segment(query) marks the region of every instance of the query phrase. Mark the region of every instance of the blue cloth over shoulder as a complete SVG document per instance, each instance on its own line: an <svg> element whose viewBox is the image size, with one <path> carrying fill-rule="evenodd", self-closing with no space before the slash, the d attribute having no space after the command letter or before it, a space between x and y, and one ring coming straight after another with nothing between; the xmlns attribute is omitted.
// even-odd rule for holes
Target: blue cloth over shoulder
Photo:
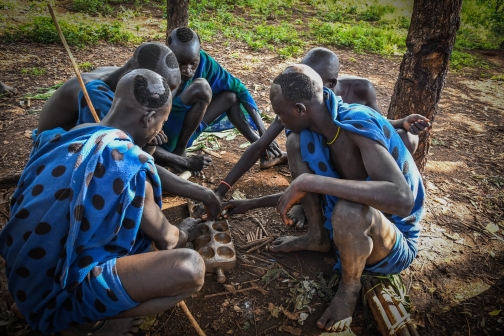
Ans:
<svg viewBox="0 0 504 336"><path fill-rule="evenodd" d="M324 93L327 98L326 103L328 109L332 115L334 124L347 131L372 139L387 149L401 170L413 194L415 201L410 215L404 218L396 215L385 215L395 225L401 234L396 235L397 240L405 239L399 246L396 241L396 247L406 247L408 251L392 251L391 256L395 255L396 259L392 262L386 258L377 265L366 270L385 274L396 273L409 266L417 252L417 243L421 227L419 223L422 217L425 193L421 177L413 159L400 137L390 123L380 114L371 108L358 104L346 104L329 89L324 88ZM330 152L325 139L322 135L304 129L300 134L301 154L303 161L307 162L315 174L334 178L340 178L330 162ZM331 233L332 239L332 226L331 219L334 206L338 200L336 196L325 195L323 209L326 220L325 226ZM337 262L336 269L341 267L341 262Z"/></svg>
<svg viewBox="0 0 504 336"><path fill-rule="evenodd" d="M242 105L242 110L249 124L257 131L257 127L243 107L243 105L247 105L253 109L258 110L256 103L243 83L227 71L209 55L201 49L200 54L200 63L192 79L189 81L181 83L179 89L179 93L183 92L195 79L200 78L206 79L212 90L212 95L214 96L225 91L230 91L236 93ZM168 120L164 125L163 130L169 140L162 147L169 151L173 151L178 141L186 114L192 106L188 106L183 104L178 96L173 101L172 109ZM227 117L224 112L209 126L202 122L189 141L188 148L192 143L203 131L216 132L232 128L234 127Z"/></svg>
<svg viewBox="0 0 504 336"><path fill-rule="evenodd" d="M38 137L11 202L11 218L0 234L0 253L5 260L9 289L31 327L44 333L51 333L84 323L117 315L138 305L126 294L115 269L116 258L144 252L150 248L151 240L140 230L145 194L145 184L148 178L152 184L156 201L161 207L161 184L152 157L136 146L127 134L117 129L94 125L67 132L60 128L42 132Z"/></svg>
<svg viewBox="0 0 504 336"><path fill-rule="evenodd" d="M106 116L111 108L114 97L114 93L106 83L101 80L95 80L86 84L86 89L95 110L101 121ZM80 90L78 95L79 111L78 120L76 126L85 123L96 123L96 122L84 97L82 90Z"/></svg>

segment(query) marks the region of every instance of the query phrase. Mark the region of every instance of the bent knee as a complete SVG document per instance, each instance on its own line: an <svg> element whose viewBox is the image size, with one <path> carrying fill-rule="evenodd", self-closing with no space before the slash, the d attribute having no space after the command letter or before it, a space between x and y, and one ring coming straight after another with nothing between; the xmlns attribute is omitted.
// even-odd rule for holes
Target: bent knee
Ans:
<svg viewBox="0 0 504 336"><path fill-rule="evenodd" d="M233 105L240 102L236 93L229 91L224 91L219 94L220 98L221 97L225 100L229 102Z"/></svg>
<svg viewBox="0 0 504 336"><path fill-rule="evenodd" d="M199 102L209 104L212 98L212 91L210 86L206 79L200 78L196 78L192 83L188 89L188 92L190 96L191 106Z"/></svg>
<svg viewBox="0 0 504 336"><path fill-rule="evenodd" d="M373 221L373 213L372 208L366 205L342 199L339 199L333 209L332 220L333 233L335 237L340 235L344 236L353 233L361 233L367 230L371 225Z"/></svg>
<svg viewBox="0 0 504 336"><path fill-rule="evenodd" d="M180 255L178 261L179 269L182 280L185 283L189 286L194 288L195 291L199 290L203 285L204 283L205 270L206 272L205 264L203 259L199 253L193 250L189 249L180 249Z"/></svg>
<svg viewBox="0 0 504 336"><path fill-rule="evenodd" d="M288 155L295 154L299 154L300 156L300 134L299 134L292 132L287 136L286 146Z"/></svg>

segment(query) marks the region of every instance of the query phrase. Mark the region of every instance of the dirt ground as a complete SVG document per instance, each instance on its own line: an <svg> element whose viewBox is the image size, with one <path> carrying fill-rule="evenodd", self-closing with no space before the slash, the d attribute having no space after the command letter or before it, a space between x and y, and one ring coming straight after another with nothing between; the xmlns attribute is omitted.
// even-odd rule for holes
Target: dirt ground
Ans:
<svg viewBox="0 0 504 336"><path fill-rule="evenodd" d="M418 256L402 276L413 304L412 315L421 335L496 335L504 333L504 229L504 146L504 83L481 78L476 70L462 74L449 73L432 131L433 139L424 181L428 194ZM335 251L326 254L303 252L276 255L258 251L251 253L237 253L240 260L236 267L227 273L227 285L240 290L256 284L264 289L204 298L208 295L224 292L230 288L217 283L213 274L208 274L203 289L185 302L207 335L290 335L302 331L302 335L320 335L314 323L327 306L329 298L317 294L307 300L306 308L296 312L292 299L303 292L299 284L325 284L331 277ZM18 88L17 96L0 98L0 229L6 224L9 216L8 199L16 187L11 178L21 172L28 158L31 146L30 133L36 126L43 101L22 99L24 95L66 80L72 76L72 71L63 48L56 45L17 44L0 46L0 80ZM222 40L218 39L202 47L232 73L246 84L263 112L273 115L268 99L270 82L285 66L297 60L283 60L271 52L253 52L240 43L230 41L229 47L222 48ZM369 78L377 89L379 108L386 113L401 60L332 49L340 56L342 65L341 75L350 74ZM288 185L291 179L286 165L262 171L256 165L233 187L249 198L280 192ZM236 245L244 245L246 232L255 232L258 227L251 218L259 218L269 233L299 235L306 231L285 226L274 209L263 209L229 219L232 234ZM219 140L221 148L217 152L222 158L214 158L213 164L202 177L190 179L213 189L245 151L238 146L247 141L239 136L231 141ZM92 48L74 50L78 63L89 62L96 67L108 65L122 65L134 51L132 47L100 45ZM143 335L196 335L180 308L173 308L157 316ZM11 320L7 327L8 311L13 301L7 290L2 259L0 282L0 334L35 335L23 321ZM188 215L185 200L166 196L164 200L167 218L176 223ZM359 335L378 335L377 329L367 322L361 303L354 316L353 331ZM494 53L488 57L496 66L486 72L503 73L504 53ZM271 266L283 268L278 278L267 284L260 278ZM46 67L48 74L38 77L20 73L26 67ZM296 320L301 312L309 315L302 326ZM284 149L286 139L282 133L278 141ZM281 305L287 313L278 313Z"/></svg>

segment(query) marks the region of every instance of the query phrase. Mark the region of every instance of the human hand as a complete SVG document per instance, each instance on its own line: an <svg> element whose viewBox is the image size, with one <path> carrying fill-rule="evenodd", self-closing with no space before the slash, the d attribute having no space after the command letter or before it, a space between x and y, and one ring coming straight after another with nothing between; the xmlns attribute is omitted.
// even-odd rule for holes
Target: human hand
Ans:
<svg viewBox="0 0 504 336"><path fill-rule="evenodd" d="M282 152L276 140L273 140L273 141L268 147L266 150L268 155L268 158L280 157L282 156Z"/></svg>
<svg viewBox="0 0 504 336"><path fill-rule="evenodd" d="M225 210L226 210L226 212L223 216L224 218L228 218L230 216L237 214L243 214L250 210L250 200L231 200L225 203L224 203L222 207L221 212Z"/></svg>
<svg viewBox="0 0 504 336"><path fill-rule="evenodd" d="M210 190L209 196L203 201L204 209L204 214L201 213L201 206L198 210L200 211L196 215L200 216L202 220L214 220L220 215L221 211L221 205L222 207L221 201L215 194L214 192Z"/></svg>
<svg viewBox="0 0 504 336"><path fill-rule="evenodd" d="M148 144L150 146L158 146L160 145L168 142L168 139L164 132L162 130L154 136L155 137L151 139Z"/></svg>
<svg viewBox="0 0 504 336"><path fill-rule="evenodd" d="M144 145L146 146L142 147L142 150L152 156L154 153L156 149L156 146Z"/></svg>
<svg viewBox="0 0 504 336"><path fill-rule="evenodd" d="M301 175L295 179L283 193L278 202L277 207L277 212L279 212L281 217L283 221L286 225L290 225L294 224L293 220L288 214L289 210L291 209L293 205L298 204L301 200L307 193L300 189L300 184L303 178L303 175Z"/></svg>
<svg viewBox="0 0 504 336"><path fill-rule="evenodd" d="M197 219L189 217L185 219L178 225L178 230L185 232L187 235L187 242L189 242L195 239L201 232L201 228L204 224L200 223L203 221L201 219Z"/></svg>
<svg viewBox="0 0 504 336"><path fill-rule="evenodd" d="M423 116L419 114L411 114L403 119L403 128L407 131L414 135L417 135L421 133L431 126L430 120Z"/></svg>

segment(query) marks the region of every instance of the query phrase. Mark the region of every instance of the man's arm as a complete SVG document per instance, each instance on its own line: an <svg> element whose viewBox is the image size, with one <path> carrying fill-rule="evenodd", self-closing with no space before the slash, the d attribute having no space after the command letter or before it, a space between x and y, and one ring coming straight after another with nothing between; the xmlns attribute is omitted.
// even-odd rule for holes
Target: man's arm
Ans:
<svg viewBox="0 0 504 336"><path fill-rule="evenodd" d="M402 128L414 135L417 135L425 130L431 126L430 120L423 116L418 114L412 114L404 118L393 120L387 119L392 126L396 129L400 129Z"/></svg>
<svg viewBox="0 0 504 336"><path fill-rule="evenodd" d="M414 204L413 195L401 171L392 157L384 147L370 139L347 131L348 138L356 144L361 152L363 163L371 181L364 181L337 179L309 174L304 174L298 177L284 192L278 204L278 209L285 223L289 224L293 223L287 214L289 209L303 198L306 193L310 192L334 196L354 202L367 205L387 213L394 214L404 217L409 215Z"/></svg>
<svg viewBox="0 0 504 336"><path fill-rule="evenodd" d="M260 157L263 152L269 145L280 133L285 128L277 117L262 136L255 142L248 147L237 163L223 180L228 184L232 185L244 174L249 170ZM221 184L217 187L216 194L221 200L229 189L227 185Z"/></svg>
<svg viewBox="0 0 504 336"><path fill-rule="evenodd" d="M229 216L237 214L243 214L249 211L257 208L268 207L276 207L280 198L282 193L275 194L266 196L253 199L239 200L232 200L227 202L223 205L222 210L228 210L224 216L226 218Z"/></svg>
<svg viewBox="0 0 504 336"><path fill-rule="evenodd" d="M261 118L259 111L253 108L249 105L247 104L243 104L256 126L257 126L260 138L266 131L266 129L264 124ZM282 152L278 144L275 140L272 140L272 141L268 146L266 149L268 152L269 156L278 157L282 156Z"/></svg>
<svg viewBox="0 0 504 336"><path fill-rule="evenodd" d="M169 223L154 200L153 190L150 182L148 180L145 182L146 186L144 206L140 228L145 234L153 240L157 249L164 250L177 248L185 246L185 245L188 240L188 234Z"/></svg>
<svg viewBox="0 0 504 336"><path fill-rule="evenodd" d="M171 194L196 200L202 202L205 206L206 213L208 216L208 220L213 220L220 214L221 202L212 190L184 179L170 172L166 169L160 166L156 165L161 182L162 189L163 191Z"/></svg>

